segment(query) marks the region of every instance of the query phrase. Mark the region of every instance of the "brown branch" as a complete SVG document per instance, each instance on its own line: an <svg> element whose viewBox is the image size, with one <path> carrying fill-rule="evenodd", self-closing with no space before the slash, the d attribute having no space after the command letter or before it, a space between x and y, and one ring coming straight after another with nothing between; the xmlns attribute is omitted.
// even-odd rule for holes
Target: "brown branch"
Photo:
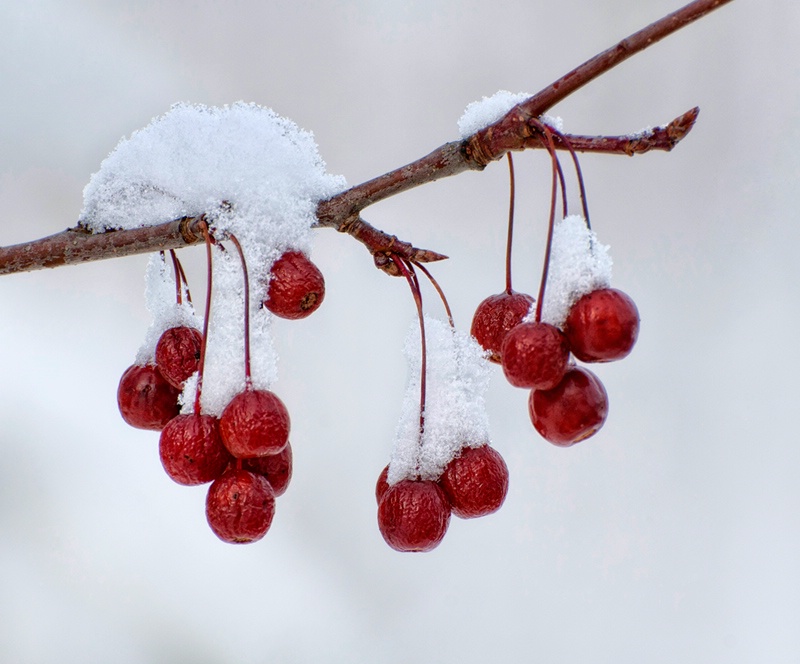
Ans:
<svg viewBox="0 0 800 664"><path fill-rule="evenodd" d="M318 226L333 228L350 234L364 244L375 258L376 265L392 273L395 265L386 259L389 252L420 263L445 258L434 252L418 249L370 226L361 217L360 212L369 205L417 186L469 170L481 170L490 162L501 158L509 151L543 147L542 138L535 125L539 116L570 94L633 55L732 0L695 0L689 4L657 21L590 59L532 97L511 109L503 118L464 140L445 144L419 160L354 187L319 204L317 210ZM167 222L156 226L92 234L76 227L39 240L0 248L0 274L19 272L183 247L203 241L198 227L202 216ZM669 150L689 132L697 115L696 108L664 127L636 136L610 137L568 136L575 150L629 155L654 149Z"/></svg>

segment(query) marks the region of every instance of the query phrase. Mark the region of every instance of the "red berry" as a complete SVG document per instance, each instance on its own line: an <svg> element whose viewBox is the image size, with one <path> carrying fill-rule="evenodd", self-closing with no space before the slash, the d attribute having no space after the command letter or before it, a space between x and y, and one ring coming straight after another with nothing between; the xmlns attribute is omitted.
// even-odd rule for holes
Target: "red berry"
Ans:
<svg viewBox="0 0 800 664"><path fill-rule="evenodd" d="M118 407L125 422L134 427L151 430L160 430L180 412L177 401L179 392L166 381L154 365L132 365L122 374L117 393Z"/></svg>
<svg viewBox="0 0 800 664"><path fill-rule="evenodd" d="M267 299L264 303L268 310L280 317L288 319L302 319L313 313L322 303L325 293L325 285L323 275L313 262L300 251L288 251L276 260L270 271Z"/></svg>
<svg viewBox="0 0 800 664"><path fill-rule="evenodd" d="M605 362L620 359L629 354L637 339L639 327L639 315L636 305L629 296L619 290L608 288L594 291L583 296L572 307L565 323L565 329L572 351L579 360L586 362Z"/></svg>
<svg viewBox="0 0 800 664"><path fill-rule="evenodd" d="M479 304L473 317L471 328L471 334L485 350L490 352L489 358L492 362L501 363L501 347L506 334L523 320L528 313L535 299L529 295L512 291L502 293L488 297Z"/></svg>
<svg viewBox="0 0 800 664"><path fill-rule="evenodd" d="M271 391L250 389L236 395L225 408L220 417L220 433L224 444L233 455L238 458L260 457L279 453L287 445L290 428L290 420L288 412L282 401Z"/></svg>
<svg viewBox="0 0 800 664"><path fill-rule="evenodd" d="M184 326L169 328L160 337L156 347L155 355L156 365L166 380L176 388L182 389L186 379L198 370L202 341L202 334L196 329Z"/></svg>
<svg viewBox="0 0 800 664"><path fill-rule="evenodd" d="M217 419L210 415L194 414L176 416L164 427L160 439L159 451L162 464L166 472L175 482L185 485L197 485L213 481L223 473L231 460L231 456L223 445L219 435Z"/></svg>
<svg viewBox="0 0 800 664"><path fill-rule="evenodd" d="M545 323L528 322L519 324L507 334L502 346L502 364L504 373L509 382L516 387L539 389L550 389L558 384L566 371L569 358L569 347L566 336L555 326Z"/></svg>
<svg viewBox="0 0 800 664"><path fill-rule="evenodd" d="M599 379L592 372L580 367L573 367L564 376L561 382L551 390L532 390L529 399L529 411L534 427L548 441L559 446L569 446L590 437L600 429L606 418L608 410L608 400L606 391Z"/></svg>
<svg viewBox="0 0 800 664"><path fill-rule="evenodd" d="M261 475L241 469L230 468L209 487L206 503L206 512L207 520L212 530L221 540L231 543L249 543L259 540L266 534L273 520L275 508L275 498L273 489L267 479Z"/></svg>
<svg viewBox="0 0 800 664"><path fill-rule="evenodd" d="M431 481L403 480L387 488L379 504L378 511L378 523L381 534L389 546L398 551L405 552L419 552L432 550L440 543L446 532L450 518L450 505L444 492L438 484Z"/></svg>
<svg viewBox="0 0 800 664"><path fill-rule="evenodd" d="M507 496L509 477L507 465L500 454L488 445L475 448L464 448L458 456L449 462L439 481L450 503L453 514L461 518L473 518L491 514L500 508Z"/></svg>
<svg viewBox="0 0 800 664"><path fill-rule="evenodd" d="M376 483L375 492L377 502L380 504L381 499L384 494L389 487L388 480L388 475L389 467L387 464L382 471Z"/></svg>
<svg viewBox="0 0 800 664"><path fill-rule="evenodd" d="M263 476L267 479L272 487L276 497L284 494L292 477L292 450L291 445L288 441L282 451L276 454L261 457L242 460L242 468Z"/></svg>

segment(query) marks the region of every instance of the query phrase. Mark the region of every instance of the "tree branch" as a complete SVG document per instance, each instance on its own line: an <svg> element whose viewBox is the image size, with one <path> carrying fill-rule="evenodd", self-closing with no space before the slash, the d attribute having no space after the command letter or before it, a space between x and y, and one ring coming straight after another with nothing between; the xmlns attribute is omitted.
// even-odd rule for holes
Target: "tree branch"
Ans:
<svg viewBox="0 0 800 664"><path fill-rule="evenodd" d="M552 84L510 110L503 118L462 141L448 143L416 161L347 190L319 204L317 210L318 226L331 228L348 233L363 243L374 257L377 266L393 274L396 264L387 259L389 252L420 263L446 258L434 252L416 248L367 224L361 217L361 211L370 205L414 187L468 170L482 170L490 162L502 158L508 151L543 148L543 138L535 126L541 115L567 96L633 55L732 0L695 0L684 7L662 18L587 61ZM201 242L200 216L175 220L154 226L92 234L79 227L31 242L0 248L0 275L183 247ZM631 136L605 137L567 136L575 150L631 155L655 149L670 150L686 135L693 125L699 111L695 108L663 127ZM557 147L564 148L557 140Z"/></svg>

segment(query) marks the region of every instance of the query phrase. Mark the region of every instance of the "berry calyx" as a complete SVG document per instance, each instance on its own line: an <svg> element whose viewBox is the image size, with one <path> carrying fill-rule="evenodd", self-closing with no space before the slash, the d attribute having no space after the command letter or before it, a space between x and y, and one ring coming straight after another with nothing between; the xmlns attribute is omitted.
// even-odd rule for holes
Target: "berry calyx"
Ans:
<svg viewBox="0 0 800 664"><path fill-rule="evenodd" d="M507 380L515 387L539 389L551 389L561 381L567 369L570 349L566 336L557 328L551 324L539 322L520 323L507 334L502 345L502 367Z"/></svg>
<svg viewBox="0 0 800 664"><path fill-rule="evenodd" d="M572 307L568 315L564 328L572 350L576 357L583 362L606 362L621 359L629 354L637 339L639 327L639 316L637 307L631 298L621 291L611 288L606 288L593 291L580 298Z"/></svg>
<svg viewBox="0 0 800 664"><path fill-rule="evenodd" d="M273 489L267 479L261 475L242 469L230 468L210 485L206 501L206 518L213 532L222 540L229 543L249 543L259 540L266 534L273 520L275 509L275 497Z"/></svg>
<svg viewBox="0 0 800 664"><path fill-rule="evenodd" d="M217 419L211 415L197 414L188 414L175 416L164 428L160 436L159 453L163 467L172 480L183 485L198 485L213 481L223 473L231 461L231 457L220 438Z"/></svg>
<svg viewBox="0 0 800 664"><path fill-rule="evenodd" d="M286 445L279 453L271 455L255 458L243 459L241 463L243 469L264 476L271 485L276 497L283 495L289 485L292 474L292 450L291 445L288 441Z"/></svg>
<svg viewBox="0 0 800 664"><path fill-rule="evenodd" d="M537 431L548 441L558 446L569 446L593 435L602 427L608 412L608 400L606 390L598 378L592 372L580 367L572 367L557 386L549 390L532 390L529 399L529 411L532 422Z"/></svg>
<svg viewBox="0 0 800 664"><path fill-rule="evenodd" d="M528 313L534 301L533 297L523 293L507 290L502 293L490 296L482 301L478 306L473 317L470 333L486 351L490 352L489 360L495 363L501 363L501 349L505 336L511 329L520 324Z"/></svg>
<svg viewBox="0 0 800 664"><path fill-rule="evenodd" d="M290 420L288 411L282 401L272 391L248 389L235 396L222 412L219 422L220 435L225 446L234 457L241 458L259 457L276 454L282 451L287 444L290 430Z"/></svg>
<svg viewBox="0 0 800 664"><path fill-rule="evenodd" d="M154 365L132 365L123 373L118 387L117 396L119 410L126 423L136 428L160 431L172 419L179 414L178 397L179 391L167 382Z"/></svg>
<svg viewBox="0 0 800 664"><path fill-rule="evenodd" d="M378 506L378 525L383 538L391 548L403 552L423 552L432 550L441 542L449 525L451 509L445 493L436 482L424 480L403 480L387 488Z"/></svg>
<svg viewBox="0 0 800 664"><path fill-rule="evenodd" d="M202 343L202 335L197 329L184 326L178 326L166 330L161 336L156 346L155 355L156 364L167 382L181 390L186 380L198 370L200 360Z"/></svg>
<svg viewBox="0 0 800 664"><path fill-rule="evenodd" d="M464 519L480 517L498 511L507 496L509 476L507 465L500 454L488 445L475 448L464 448L459 455L449 462L439 481L450 503L454 515Z"/></svg>
<svg viewBox="0 0 800 664"><path fill-rule="evenodd" d="M273 314L286 319L302 319L314 312L322 303L325 293L324 277L314 263L300 251L288 251L281 255L271 267L267 298L264 304Z"/></svg>

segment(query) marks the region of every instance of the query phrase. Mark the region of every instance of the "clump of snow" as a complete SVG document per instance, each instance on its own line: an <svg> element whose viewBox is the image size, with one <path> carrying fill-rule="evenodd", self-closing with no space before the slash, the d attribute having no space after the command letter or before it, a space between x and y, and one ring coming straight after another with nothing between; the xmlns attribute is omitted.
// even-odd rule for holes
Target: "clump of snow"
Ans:
<svg viewBox="0 0 800 664"><path fill-rule="evenodd" d="M213 216L225 200L231 204L233 212L225 217L224 229L244 223L256 223L276 240L293 247L302 247L305 239L302 232L314 223L315 203L342 190L346 184L343 177L328 175L312 135L268 108L241 102L220 108L179 102L170 111L121 141L90 180L84 191L84 204L79 223L96 233L111 229L127 229L161 223L182 217L207 213Z"/></svg>
<svg viewBox="0 0 800 664"><path fill-rule="evenodd" d="M465 447L479 447L489 442L489 429L485 403L485 396L490 374L489 363L485 352L469 334L452 329L449 324L425 315L427 352L426 402L424 431L421 441L419 436L421 355L419 322L414 322L407 336L404 350L409 366L409 384L404 398L401 415L396 431L387 480L390 485L405 479L437 480L450 460Z"/></svg>
<svg viewBox="0 0 800 664"><path fill-rule="evenodd" d="M512 93L503 89L490 97L485 97L481 100L470 102L458 122L459 133L461 138L466 138L487 126L499 120L515 106L531 96L527 93Z"/></svg>
<svg viewBox="0 0 800 664"><path fill-rule="evenodd" d="M221 241L234 234L243 247L250 275L252 375L256 388L265 389L276 379L276 356L270 336L270 314L263 308L271 265L285 250L309 251L317 203L345 189L345 178L327 174L312 134L267 108L241 102L221 108L181 103L119 143L86 185L80 224L93 232L155 225L183 217L205 214L215 238ZM215 247L213 299L201 405L205 413L219 414L231 398L244 387L243 330L243 278L238 254L232 244L226 252ZM174 288L167 289L163 263L157 269L152 262L148 272L148 303L155 320L139 356L151 361L158 335L176 320L195 320L175 304ZM196 377L187 382L182 399L185 411L192 411Z"/></svg>
<svg viewBox="0 0 800 664"><path fill-rule="evenodd" d="M653 136L655 130L650 126L648 126L638 131L628 134L628 138L633 139L638 139L647 138ZM662 127L656 127L656 129L660 129Z"/></svg>
<svg viewBox="0 0 800 664"><path fill-rule="evenodd" d="M153 254L149 260L145 275L145 300L146 306L152 317L152 321L136 357L136 365L154 364L155 360L155 349L161 335L169 328L183 326L201 329L202 325L192 305L187 299L186 287L182 286L182 303L178 305L176 296L175 277L167 267L165 260L160 254Z"/></svg>
<svg viewBox="0 0 800 664"><path fill-rule="evenodd" d="M201 409L203 413L219 416L233 397L245 389L244 340L244 282L240 259L234 247L229 244L225 250L217 246L212 247L213 280L211 309L201 397ZM257 389L269 389L277 379L277 366L278 358L271 335L272 314L262 306L263 292L253 285L251 272L250 293L250 329L251 367L253 386ZM197 379L186 383L181 400L183 413L193 413Z"/></svg>
<svg viewBox="0 0 800 664"><path fill-rule="evenodd" d="M598 243L595 233L588 229L585 219L579 215L570 215L557 223L554 229L549 268L542 310L542 321L561 327L575 301L585 294L610 285L612 268L612 262L609 252L609 247Z"/></svg>

